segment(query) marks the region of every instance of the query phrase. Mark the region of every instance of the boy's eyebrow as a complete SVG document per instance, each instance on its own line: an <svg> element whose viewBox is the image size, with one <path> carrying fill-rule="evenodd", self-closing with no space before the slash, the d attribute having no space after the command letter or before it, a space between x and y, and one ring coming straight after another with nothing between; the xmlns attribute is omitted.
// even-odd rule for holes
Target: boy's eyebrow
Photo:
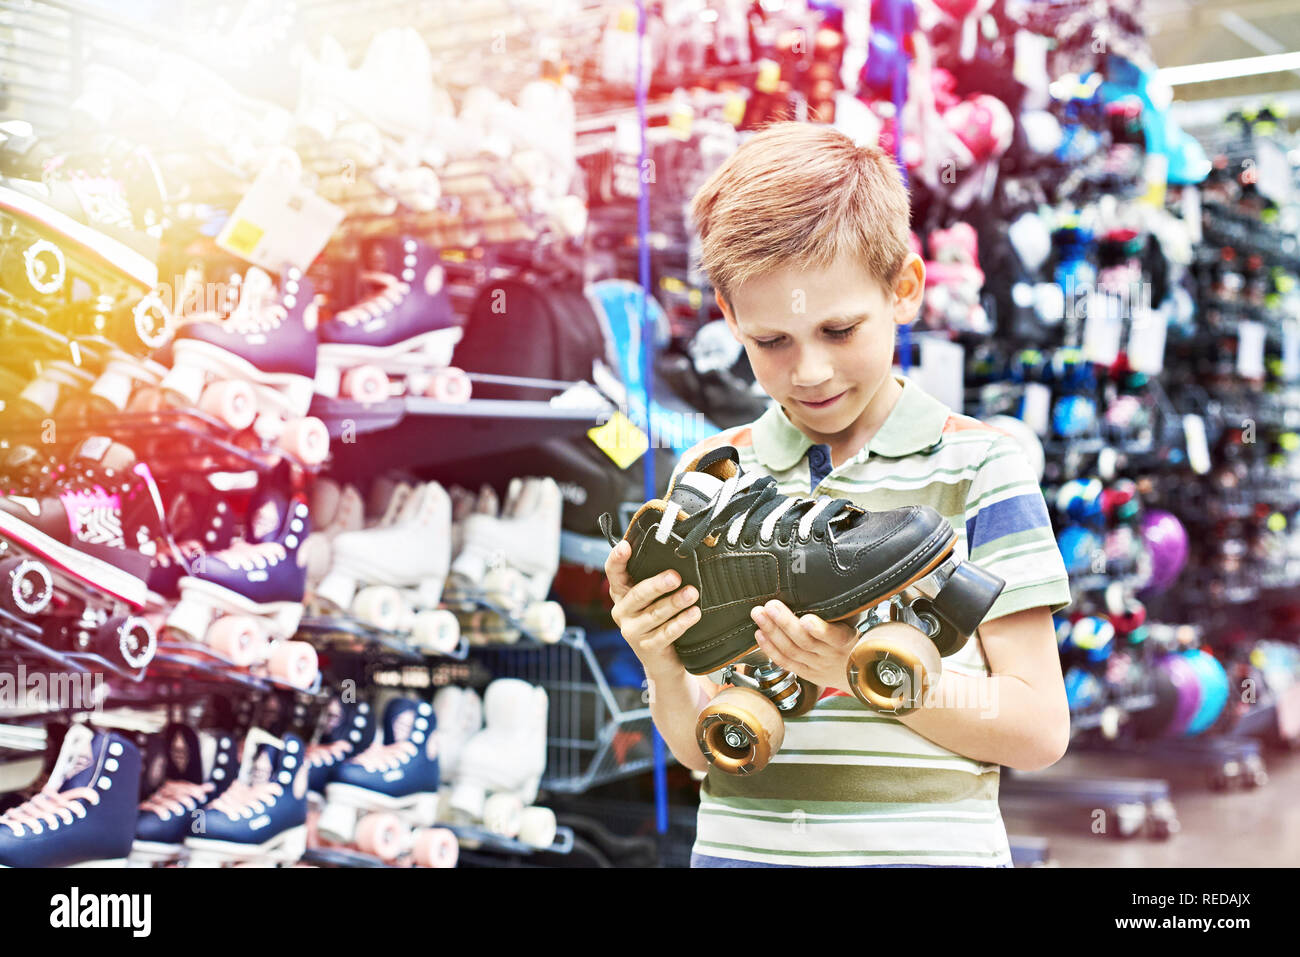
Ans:
<svg viewBox="0 0 1300 957"><path fill-rule="evenodd" d="M837 325L843 327L853 324L869 321L870 317L867 313L852 315L838 315L826 317L818 322L818 327L823 327L829 325ZM775 325L771 327L763 326L750 330L742 330L752 337L783 334L784 330Z"/></svg>

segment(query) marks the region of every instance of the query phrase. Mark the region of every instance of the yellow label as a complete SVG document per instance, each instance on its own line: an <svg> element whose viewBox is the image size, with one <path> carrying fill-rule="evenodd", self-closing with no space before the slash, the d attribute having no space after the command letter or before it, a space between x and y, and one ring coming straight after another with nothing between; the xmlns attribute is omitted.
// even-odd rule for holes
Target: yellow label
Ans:
<svg viewBox="0 0 1300 957"><path fill-rule="evenodd" d="M724 118L734 126L738 126L743 122L746 111L747 102L745 97L739 93L733 93L726 98L723 111Z"/></svg>
<svg viewBox="0 0 1300 957"><path fill-rule="evenodd" d="M781 72L779 63L772 60L763 60L759 63L755 87L759 92L772 93L776 90L780 79Z"/></svg>
<svg viewBox="0 0 1300 957"><path fill-rule="evenodd" d="M649 437L634 423L621 412L615 412L606 423L591 429L587 433L594 443L622 469L626 469L640 458L649 448Z"/></svg>
<svg viewBox="0 0 1300 957"><path fill-rule="evenodd" d="M638 28L638 10L634 7L623 7L618 11L616 23L617 29L622 32L635 33Z"/></svg>
<svg viewBox="0 0 1300 957"><path fill-rule="evenodd" d="M264 235L264 230L252 223L241 218L226 227L218 244L232 252L244 258L249 258Z"/></svg>
<svg viewBox="0 0 1300 957"><path fill-rule="evenodd" d="M684 141L689 139L693 122L694 111L688 105L679 105L670 115L668 124L669 128L677 138Z"/></svg>
<svg viewBox="0 0 1300 957"><path fill-rule="evenodd" d="M691 306L697 309L702 305L703 297L701 290L697 288L691 288L688 299Z"/></svg>

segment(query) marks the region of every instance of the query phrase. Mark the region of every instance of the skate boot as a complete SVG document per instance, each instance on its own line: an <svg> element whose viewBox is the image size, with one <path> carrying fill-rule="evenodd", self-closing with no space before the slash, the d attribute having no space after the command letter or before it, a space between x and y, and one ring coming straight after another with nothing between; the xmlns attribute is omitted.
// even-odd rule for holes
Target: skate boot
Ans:
<svg viewBox="0 0 1300 957"><path fill-rule="evenodd" d="M238 772L238 754L233 736L224 732L196 731L185 724L172 723L161 734L166 743L164 783L140 805L130 863L139 867L172 862L183 856L185 840L200 808L222 795L235 780Z"/></svg>
<svg viewBox="0 0 1300 957"><path fill-rule="evenodd" d="M209 867L239 863L268 864L298 862L306 848L307 791L309 772L302 740L291 733L278 738L254 728L246 739L238 779L221 795L208 803L192 821L185 843L190 867Z"/></svg>
<svg viewBox="0 0 1300 957"><path fill-rule="evenodd" d="M125 866L135 828L136 806L139 796L140 758L137 746L119 734L92 730L84 725L74 725L67 731L55 770L43 789L29 801L0 815L0 867Z"/></svg>
<svg viewBox="0 0 1300 957"><path fill-rule="evenodd" d="M311 466L324 461L328 451L328 433L322 421L307 416L316 368L316 309L311 282L294 268L287 271L282 294L277 295L271 278L259 268L251 267L242 283L238 305L224 322L191 322L178 331L173 345L174 365L160 386L179 407L201 408L238 432L250 427L264 444L273 444Z"/></svg>
<svg viewBox="0 0 1300 957"><path fill-rule="evenodd" d="M307 504L301 496L289 497L270 489L250 509L250 536L219 552L203 556L192 573L179 581L181 599L166 619L166 629L184 641L204 643L220 656L241 668L265 665L272 676L296 688L309 688L319 675L316 652L309 643L289 640L296 631L303 611L305 570L298 562L298 549L308 532Z"/></svg>
<svg viewBox="0 0 1300 957"><path fill-rule="evenodd" d="M459 758L456 781L448 802L453 818L479 824L491 832L539 847L550 847L555 835L555 816L548 808L528 806L536 799L547 757L547 725L548 697L545 690L518 679L506 678L494 680L486 690L483 701L484 728L467 741Z"/></svg>
<svg viewBox="0 0 1300 957"><path fill-rule="evenodd" d="M435 714L430 703L395 697L386 707L383 720L383 743L376 742L337 769L333 780L325 788L326 804L318 823L320 835L328 841L356 846L360 850L384 860L394 860L410 849L425 866L445 866L449 834L432 827L436 820L440 773Z"/></svg>
<svg viewBox="0 0 1300 957"><path fill-rule="evenodd" d="M892 598L890 621L875 619L850 656L847 687L869 707L898 714L916 708L940 670L940 658L960 649L1000 594L1004 582L969 563L950 560L957 537L950 524L932 508L917 506L870 513L843 499L782 497L772 477L740 472L736 450L725 447L706 453L681 473L666 501L652 500L638 509L624 538L633 546L627 569L636 582L673 568L700 595L701 618L674 645L688 672L705 675L722 668L729 684L703 711L697 730L701 750L718 768L741 775L761 770L779 749L784 733L782 714L797 715L811 707L813 696L798 678L773 664L757 647L751 609L773 598L783 601L796 615L813 614L830 621L852 618ZM608 514L600 522L614 545Z"/></svg>
<svg viewBox="0 0 1300 957"><path fill-rule="evenodd" d="M382 247L375 249L383 258L393 259L380 270L362 275L376 290L357 304L340 311L321 324L316 390L325 396L342 397L368 403L382 401L395 394L424 395L447 402L468 401L470 388L469 380L462 371L450 367L451 354L462 334L444 288L444 272L435 255L426 245L410 239L402 241L395 255L384 257Z"/></svg>
<svg viewBox="0 0 1300 957"><path fill-rule="evenodd" d="M339 534L332 543L333 565L315 592L319 601L339 609L350 609L357 618L376 629L409 631L414 644L434 652L446 653L454 650L460 638L454 615L438 609L450 559L450 503L447 495L435 481L419 487L401 502L400 509L390 525Z"/></svg>
<svg viewBox="0 0 1300 957"><path fill-rule="evenodd" d="M309 798L323 800L325 788L345 761L371 746L375 736L374 720L369 704L365 702L345 703L333 696L326 706L323 732L319 742L308 746L307 759L309 766Z"/></svg>
<svg viewBox="0 0 1300 957"><path fill-rule="evenodd" d="M329 479L321 478L316 481L309 511L316 529L306 539L302 551L306 571L306 592L312 596L332 564L332 540L343 532L361 530L364 526L363 501L358 490L352 485L340 486Z"/></svg>
<svg viewBox="0 0 1300 957"><path fill-rule="evenodd" d="M147 467L136 462L131 450L102 436L85 439L75 450L66 469L46 473L44 485L31 488L32 496L0 496L0 611L40 627L43 643L72 652L101 654L111 664L133 669L144 668L153 657L157 642L153 630L140 615L147 601L147 582L156 533L160 527L160 500Z"/></svg>
<svg viewBox="0 0 1300 957"><path fill-rule="evenodd" d="M477 513L467 516L462 527L462 547L452 563L449 589L457 599L477 591L520 622L531 635L545 643L558 642L566 624L561 605L546 600L559 565L559 542L563 501L557 482L549 478L512 479L501 517ZM479 616L474 632L484 631L495 641L513 642L519 638L519 629L489 614Z"/></svg>
<svg viewBox="0 0 1300 957"><path fill-rule="evenodd" d="M448 686L439 690L434 696L433 705L438 727L440 771L443 783L455 782L461 755L468 740L483 728L483 703L478 693L471 688Z"/></svg>

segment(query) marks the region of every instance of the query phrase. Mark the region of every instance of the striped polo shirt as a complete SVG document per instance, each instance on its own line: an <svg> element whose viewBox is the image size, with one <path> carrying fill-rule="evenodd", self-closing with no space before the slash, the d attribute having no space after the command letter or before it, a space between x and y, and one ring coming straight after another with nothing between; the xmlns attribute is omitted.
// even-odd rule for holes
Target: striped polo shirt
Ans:
<svg viewBox="0 0 1300 957"><path fill-rule="evenodd" d="M872 712L849 693L826 693L807 715L787 720L783 747L764 771L740 778L711 768L702 786L695 854L735 865L947 865L1008 866L1009 846L998 804L999 766L966 758L932 742L889 715ZM954 558L969 558L1007 582L986 620L1042 605L1057 611L1070 603L1069 583L1039 484L1015 438L955 412L901 376L902 395L876 435L857 456L831 469L829 450L802 434L775 403L753 424L726 431L695 447L683 462L728 443L738 449L742 468L772 475L785 495L841 497L873 511L924 503L950 520L957 535ZM943 660L943 671L973 676L990 674L977 633L960 652Z"/></svg>

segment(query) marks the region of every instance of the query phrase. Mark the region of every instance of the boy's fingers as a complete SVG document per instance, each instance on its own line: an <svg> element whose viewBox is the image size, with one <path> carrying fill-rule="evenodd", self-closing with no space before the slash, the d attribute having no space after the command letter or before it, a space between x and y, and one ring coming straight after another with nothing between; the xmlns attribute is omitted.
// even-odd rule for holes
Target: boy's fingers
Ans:
<svg viewBox="0 0 1300 957"><path fill-rule="evenodd" d="M631 546L625 541L620 541L612 550L605 563L606 576L609 581L612 595L618 600L624 596L634 585L627 571L627 562L630 556Z"/></svg>
<svg viewBox="0 0 1300 957"><path fill-rule="evenodd" d="M639 614L656 599L662 595L677 588L681 582L680 577L675 571L669 571L645 580L632 586L616 604L615 608L621 616L629 616Z"/></svg>
<svg viewBox="0 0 1300 957"><path fill-rule="evenodd" d="M672 645L693 625L700 619L701 612L698 605L694 605L681 612L661 627L655 634L651 642L654 650L659 651L665 650Z"/></svg>
<svg viewBox="0 0 1300 957"><path fill-rule="evenodd" d="M757 635L760 640L760 646L778 665L789 670L796 670L804 665L802 651L784 631L773 624L769 617L767 623L760 626Z"/></svg>
<svg viewBox="0 0 1300 957"><path fill-rule="evenodd" d="M767 629L770 633L775 630L779 630L787 640L792 647L801 651L812 651L811 644L800 620L781 601L773 600L764 605L760 610L775 627ZM764 625L761 619L758 624Z"/></svg>
<svg viewBox="0 0 1300 957"><path fill-rule="evenodd" d="M674 594L661 598L648 607L639 617L645 624L644 630L648 633L657 628L694 603L699 597L694 587L687 586Z"/></svg>

